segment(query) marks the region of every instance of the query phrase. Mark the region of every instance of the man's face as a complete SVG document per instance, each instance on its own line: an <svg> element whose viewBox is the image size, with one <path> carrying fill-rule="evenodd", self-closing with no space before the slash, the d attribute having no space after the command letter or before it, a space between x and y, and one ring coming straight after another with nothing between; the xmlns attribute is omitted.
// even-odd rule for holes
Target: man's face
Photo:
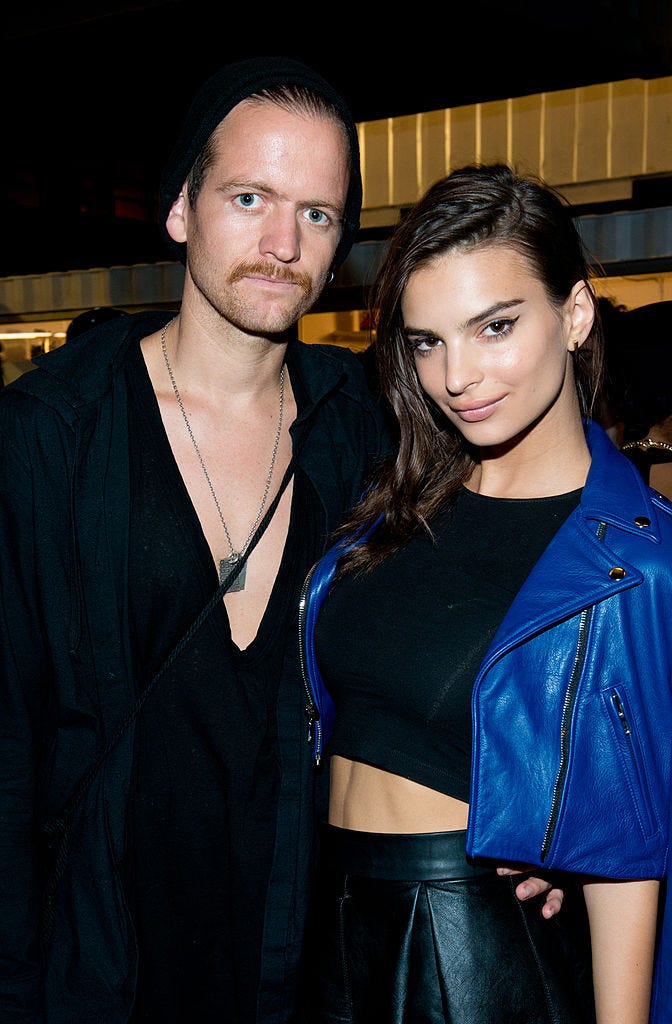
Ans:
<svg viewBox="0 0 672 1024"><path fill-rule="evenodd" d="M341 233L341 222L349 183L348 144L343 127L335 120L287 112L271 102L244 100L227 115L215 131L216 154L193 209L184 196L176 201L166 224L175 240L187 242L187 271L199 292L232 325L250 334L275 334L293 326L314 303L326 283Z"/></svg>

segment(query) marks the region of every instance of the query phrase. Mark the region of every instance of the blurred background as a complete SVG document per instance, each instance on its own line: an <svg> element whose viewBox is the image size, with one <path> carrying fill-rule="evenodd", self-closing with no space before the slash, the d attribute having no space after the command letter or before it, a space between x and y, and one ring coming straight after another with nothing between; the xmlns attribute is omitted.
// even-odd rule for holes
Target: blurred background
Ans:
<svg viewBox="0 0 672 1024"><path fill-rule="evenodd" d="M672 40L671 0L569 0L558 5L536 3L402 4L397 11L386 5L333 3L311 6L215 6L196 0L111 0L97 3L17 4L3 14L3 158L0 164L0 337L7 357L17 343L19 363L36 351L62 342L70 320L88 307L108 305L128 309L174 305L181 288L180 267L171 263L154 221L159 175L195 89L223 63L253 55L280 53L306 61L330 79L346 98L360 127L364 163L365 207L360 236L348 266L303 332L307 339L364 345L366 285L402 209L452 166L475 159L505 158L542 174L565 193L583 219L616 286L604 287L629 306L664 298L672 262ZM655 294L624 291L620 279L648 277L655 280ZM633 220L645 211L656 217Z"/></svg>

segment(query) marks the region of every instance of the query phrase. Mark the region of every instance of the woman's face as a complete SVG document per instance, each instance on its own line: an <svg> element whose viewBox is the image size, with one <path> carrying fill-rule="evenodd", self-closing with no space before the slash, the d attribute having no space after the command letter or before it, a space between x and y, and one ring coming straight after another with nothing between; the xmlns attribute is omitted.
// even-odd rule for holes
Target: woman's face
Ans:
<svg viewBox="0 0 672 1024"><path fill-rule="evenodd" d="M583 342L592 322L592 303L586 311L587 284L577 283L562 310L551 304L543 286L523 257L512 248L491 244L472 251L451 252L413 273L406 286L401 305L406 335L414 351L415 363L422 387L469 442L479 448L507 446L539 427L556 438L570 416L575 420L579 415L570 352L575 341Z"/></svg>

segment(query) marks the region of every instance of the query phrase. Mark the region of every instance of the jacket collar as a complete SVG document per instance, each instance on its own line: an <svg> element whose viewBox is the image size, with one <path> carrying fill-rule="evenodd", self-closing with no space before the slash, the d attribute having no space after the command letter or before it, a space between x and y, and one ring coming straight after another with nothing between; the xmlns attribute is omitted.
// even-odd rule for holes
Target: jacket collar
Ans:
<svg viewBox="0 0 672 1024"><path fill-rule="evenodd" d="M112 386L132 342L158 330L171 320L174 313L158 312L141 312L105 322L73 339L55 350L36 356L33 361L38 368L38 373L29 372L21 376L13 385L19 389L31 394L52 405L65 415L68 409L77 413L91 403L99 400Z"/></svg>
<svg viewBox="0 0 672 1024"><path fill-rule="evenodd" d="M591 457L591 463L578 511L583 518L607 523L630 533L656 542L660 540L659 510L653 499L655 494L644 481L636 467L620 452L601 426L593 421L584 421L584 428ZM642 529L644 519L650 522Z"/></svg>
<svg viewBox="0 0 672 1024"><path fill-rule="evenodd" d="M654 500L655 493L643 481L637 470L617 448L603 429L593 421L584 421L584 427L592 461L579 505L561 526L521 587L499 628L479 671L479 679L499 655L524 639L578 613L610 596L640 584L643 575L637 564L638 546L619 544L619 530L643 544L661 541L660 514ZM603 540L598 534L599 522L615 527L616 532L608 530Z"/></svg>
<svg viewBox="0 0 672 1024"><path fill-rule="evenodd" d="M150 311L138 313L104 323L53 351L36 357L34 361L42 372L38 374L24 374L14 385L60 407L67 406L77 409L97 400L110 388L123 363L130 345L136 340L160 329L173 318L174 313ZM339 387L351 398L361 401L363 388L361 376L352 371L356 358L349 350L345 352L335 346L305 344L293 337L288 343L286 359L292 380L300 393L297 397L300 412L298 422L308 417L317 406Z"/></svg>
<svg viewBox="0 0 672 1024"><path fill-rule="evenodd" d="M291 374L297 375L304 390L303 403L312 408L323 400L336 389L340 389L349 397L360 402L364 390L368 397L368 390L364 386L363 369L357 365L357 357L348 349L342 349L335 345L321 344L306 344L296 339L290 341L287 348L286 361Z"/></svg>

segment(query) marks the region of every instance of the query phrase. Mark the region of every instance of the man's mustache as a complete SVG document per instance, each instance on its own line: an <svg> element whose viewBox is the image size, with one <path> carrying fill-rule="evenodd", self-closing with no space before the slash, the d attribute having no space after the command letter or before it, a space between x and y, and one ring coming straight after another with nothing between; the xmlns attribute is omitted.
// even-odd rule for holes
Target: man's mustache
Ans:
<svg viewBox="0 0 672 1024"><path fill-rule="evenodd" d="M313 282L309 274L298 272L294 272L288 267L271 265L262 261L240 263L233 268L230 274L230 283L233 284L247 276L257 274L280 281L290 282L296 284L307 294L311 293L313 286Z"/></svg>

